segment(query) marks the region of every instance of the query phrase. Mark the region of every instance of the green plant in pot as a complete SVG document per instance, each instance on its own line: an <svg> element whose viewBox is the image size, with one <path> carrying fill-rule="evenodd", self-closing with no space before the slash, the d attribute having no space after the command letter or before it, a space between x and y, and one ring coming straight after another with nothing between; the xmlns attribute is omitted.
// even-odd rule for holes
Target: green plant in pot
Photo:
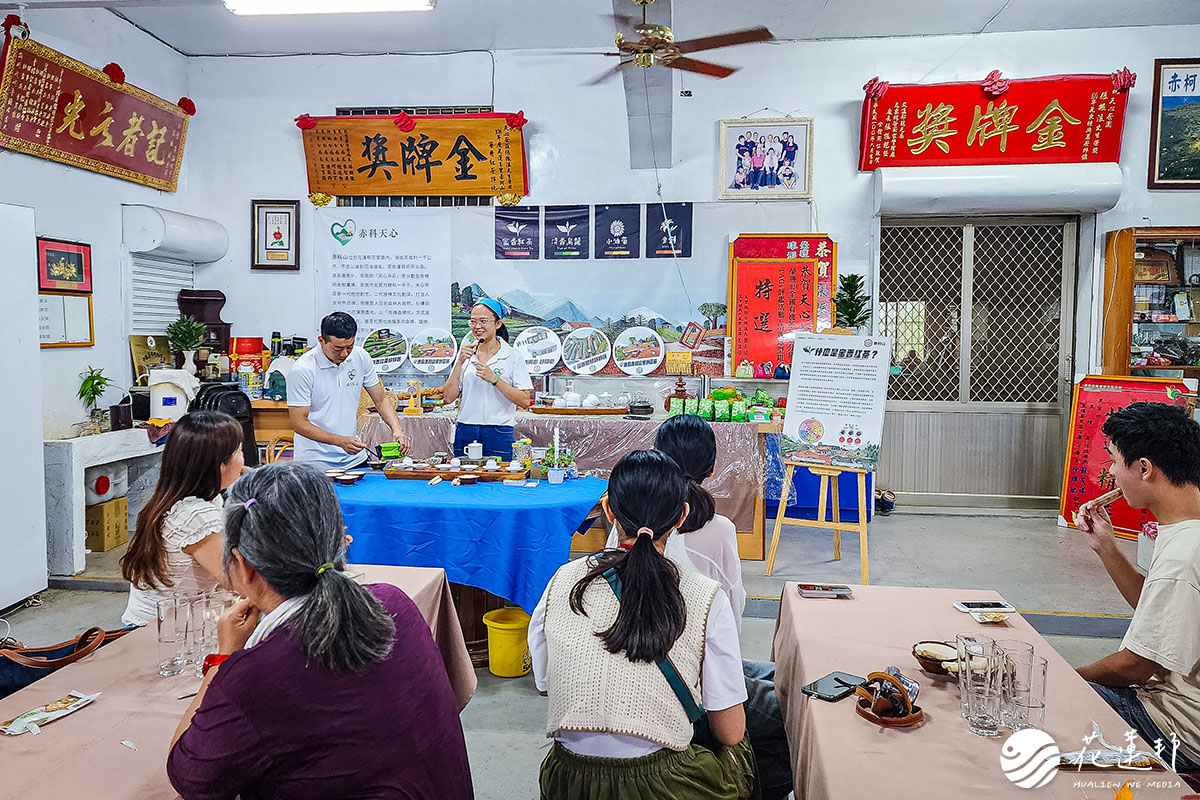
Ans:
<svg viewBox="0 0 1200 800"><path fill-rule="evenodd" d="M837 293L834 299L836 311L836 322L839 327L860 330L869 324L872 314L871 299L865 290L865 282L861 275L849 273L841 276Z"/></svg>
<svg viewBox="0 0 1200 800"><path fill-rule="evenodd" d="M85 372L78 373L81 381L77 394L78 398L82 401L89 412L89 420L92 433L100 433L103 412L98 406L98 401L112 384L112 380L104 376L101 369L89 367Z"/></svg>
<svg viewBox="0 0 1200 800"><path fill-rule="evenodd" d="M167 326L167 334L169 346L175 354L175 362L176 368L182 368L195 375L195 366L194 361L196 352L205 343L207 335L207 326L190 315L183 315Z"/></svg>
<svg viewBox="0 0 1200 800"><path fill-rule="evenodd" d="M562 483L567 471L574 465L573 453L567 448L563 447L558 448L550 447L541 463L543 467L547 472L547 476L550 482L555 484Z"/></svg>

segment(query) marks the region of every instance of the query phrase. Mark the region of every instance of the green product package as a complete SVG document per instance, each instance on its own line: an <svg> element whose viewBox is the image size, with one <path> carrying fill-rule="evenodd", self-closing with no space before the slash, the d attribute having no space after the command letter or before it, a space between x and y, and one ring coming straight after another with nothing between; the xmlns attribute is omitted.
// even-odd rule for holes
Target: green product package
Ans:
<svg viewBox="0 0 1200 800"><path fill-rule="evenodd" d="M760 388L754 394L752 400L752 404L757 405L764 405L769 406L774 404L768 392L764 389Z"/></svg>
<svg viewBox="0 0 1200 800"><path fill-rule="evenodd" d="M685 409L684 398L672 397L669 401L668 416L677 416L685 413Z"/></svg>
<svg viewBox="0 0 1200 800"><path fill-rule="evenodd" d="M684 413L690 415L697 415L699 412L699 402L697 398L686 398L684 405Z"/></svg>
<svg viewBox="0 0 1200 800"><path fill-rule="evenodd" d="M730 421L730 402L727 400L718 400L714 402L714 420L720 422L726 422Z"/></svg>
<svg viewBox="0 0 1200 800"><path fill-rule="evenodd" d="M714 415L714 400L711 398L702 398L698 400L698 415L707 420L712 420Z"/></svg>
<svg viewBox="0 0 1200 800"><path fill-rule="evenodd" d="M742 400L737 400L732 402L731 406L730 417L731 421L738 422L743 422L748 421L748 405L746 401Z"/></svg>

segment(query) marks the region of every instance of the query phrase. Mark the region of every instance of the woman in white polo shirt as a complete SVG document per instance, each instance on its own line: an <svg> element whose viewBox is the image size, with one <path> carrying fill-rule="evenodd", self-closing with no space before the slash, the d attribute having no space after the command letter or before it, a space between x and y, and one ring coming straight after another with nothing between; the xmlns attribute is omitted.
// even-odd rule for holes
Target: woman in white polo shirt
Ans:
<svg viewBox="0 0 1200 800"><path fill-rule="evenodd" d="M456 455L463 456L467 445L475 441L481 442L485 456L495 456L507 461L512 459L513 429L517 409L527 409L531 404L530 392L532 385L523 355L508 343L508 332L502 321L506 309L497 301L485 297L471 308L469 322L476 343L461 348L444 388L444 401L449 404L461 396L453 448Z"/></svg>

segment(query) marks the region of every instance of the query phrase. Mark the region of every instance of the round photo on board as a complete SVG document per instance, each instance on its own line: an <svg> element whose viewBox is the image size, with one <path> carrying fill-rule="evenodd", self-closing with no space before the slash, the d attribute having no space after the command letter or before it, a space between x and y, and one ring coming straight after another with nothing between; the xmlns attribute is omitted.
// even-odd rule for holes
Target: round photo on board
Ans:
<svg viewBox="0 0 1200 800"><path fill-rule="evenodd" d="M818 420L810 418L801 422L797 432L797 436L801 442L807 445L817 444L821 441L824 431L823 424Z"/></svg>
<svg viewBox="0 0 1200 800"><path fill-rule="evenodd" d="M403 365L408 355L408 341L402 333L389 329L379 329L370 334L366 339L363 346L372 359L377 373L389 373L398 369Z"/></svg>
<svg viewBox="0 0 1200 800"><path fill-rule="evenodd" d="M650 327L637 326L626 329L617 335L613 344L613 358L618 367L628 375L645 375L657 369L665 358L665 346L662 337Z"/></svg>
<svg viewBox="0 0 1200 800"><path fill-rule="evenodd" d="M532 326L524 330L517 336L514 346L524 356L529 373L539 375L547 373L556 368L562 356L562 344L557 334L551 329L541 326Z"/></svg>
<svg viewBox="0 0 1200 800"><path fill-rule="evenodd" d="M563 340L563 363L576 374L589 375L594 374L607 365L611 354L611 346L607 336L602 332L590 326L572 330Z"/></svg>
<svg viewBox="0 0 1200 800"><path fill-rule="evenodd" d="M429 328L415 335L410 344L410 359L416 369L427 374L437 373L444 370L453 364L457 350L455 337L448 331L440 328Z"/></svg>

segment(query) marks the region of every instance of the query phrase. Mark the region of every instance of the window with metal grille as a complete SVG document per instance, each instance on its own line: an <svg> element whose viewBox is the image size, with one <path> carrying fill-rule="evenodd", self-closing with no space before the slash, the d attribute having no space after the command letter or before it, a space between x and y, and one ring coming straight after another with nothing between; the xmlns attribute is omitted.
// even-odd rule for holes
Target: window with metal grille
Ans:
<svg viewBox="0 0 1200 800"><path fill-rule="evenodd" d="M181 261L138 254L131 254L131 308L130 335L165 335L167 326L180 316L177 300L180 289L194 289L194 264L189 261Z"/></svg>
<svg viewBox="0 0 1200 800"><path fill-rule="evenodd" d="M493 202L492 196L431 196L385 195L383 196L350 196L337 198L337 206L364 207L437 207L460 206L490 206ZM447 107L423 106L421 107L341 107L336 109L337 116L394 116L403 112L412 115L435 115L481 113L489 113L493 111L493 106Z"/></svg>
<svg viewBox="0 0 1200 800"><path fill-rule="evenodd" d="M1060 403L1061 388L1059 380L1067 332L1062 323L1071 298L1064 295L1073 256L1074 223L1059 221L1015 222L984 221L977 224L925 224L885 223L881 231L878 332L894 339L893 363L902 370L890 380L889 400L929 403Z"/></svg>

